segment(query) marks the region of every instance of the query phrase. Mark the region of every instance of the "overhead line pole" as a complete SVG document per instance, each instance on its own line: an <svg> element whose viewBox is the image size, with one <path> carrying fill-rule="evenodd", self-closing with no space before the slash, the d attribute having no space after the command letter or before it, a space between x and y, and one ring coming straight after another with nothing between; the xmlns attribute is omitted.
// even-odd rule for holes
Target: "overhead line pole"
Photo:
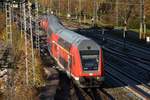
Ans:
<svg viewBox="0 0 150 100"><path fill-rule="evenodd" d="M33 40L33 33L32 20L31 8L31 4L32 3L28 2L28 7L29 21L29 25L30 29L29 27L30 31L30 37L29 41L30 41L29 45L29 49L31 49L31 53L30 51L31 55L31 58L29 60L31 59L30 63L31 62L32 71L31 74L33 75L31 75L33 79L33 85L35 85L35 64L34 53Z"/></svg>
<svg viewBox="0 0 150 100"><path fill-rule="evenodd" d="M35 31L37 36L36 37L36 48L38 48L40 52L40 47L39 40L40 42L39 37L39 25L38 20L39 22L38 18L39 20L39 13L38 15L39 9L38 4L38 0L35 0Z"/></svg>
<svg viewBox="0 0 150 100"><path fill-rule="evenodd" d="M21 29L20 27L21 31L21 38L23 38L23 26L22 23L23 25L22 16L22 12L23 14L22 7L22 3L20 1L20 25Z"/></svg>
<svg viewBox="0 0 150 100"><path fill-rule="evenodd" d="M6 19L6 26L7 40L7 44L12 47L12 24L11 26L12 23L12 19L11 21L12 17L12 11L11 6L12 6L10 2L11 1L6 1L5 5Z"/></svg>
<svg viewBox="0 0 150 100"><path fill-rule="evenodd" d="M33 84L31 85L35 85L35 62L34 55L33 40L33 35L32 20L31 8L31 4L28 0L28 2L25 2L25 0L24 1L22 5L23 6L22 8L23 12L22 10L23 14L23 27L25 28L23 28L25 44L25 66L26 70L25 74L25 78L26 82L25 80L27 86ZM27 26L27 22L28 20L27 20L29 18L29 23ZM29 31L28 33L26 32ZM36 22L36 19L35 20ZM27 28L28 27L30 28Z"/></svg>
<svg viewBox="0 0 150 100"><path fill-rule="evenodd" d="M68 0L68 8L67 12L68 10L67 14L67 18L70 18L71 14L70 13L70 0Z"/></svg>
<svg viewBox="0 0 150 100"><path fill-rule="evenodd" d="M94 6L93 9L93 25L94 27L97 23L96 18L97 20L96 16L97 18L97 9L96 0L94 0L93 3L94 3L93 6Z"/></svg>
<svg viewBox="0 0 150 100"><path fill-rule="evenodd" d="M79 0L79 23L81 23L81 0Z"/></svg>
<svg viewBox="0 0 150 100"><path fill-rule="evenodd" d="M52 0L50 0L50 11L52 14Z"/></svg>
<svg viewBox="0 0 150 100"><path fill-rule="evenodd" d="M119 22L118 17L119 19L119 14L118 3L119 3L118 0L116 0L116 20L117 28L119 26Z"/></svg>
<svg viewBox="0 0 150 100"><path fill-rule="evenodd" d="M146 30L145 20L144 7L144 3L145 1L144 0L140 0L140 37L138 38L143 39L145 38Z"/></svg>
<svg viewBox="0 0 150 100"><path fill-rule="evenodd" d="M27 41L28 43L27 38L27 28L26 15L26 4L25 0L24 0L22 5L23 7L23 17L24 27L23 25L24 29L24 33L25 45L25 60L26 72L25 76L26 80L26 84L28 87L29 83L29 78L28 73L29 75L28 68L29 70L28 65L28 60L27 55L28 57L27 45Z"/></svg>
<svg viewBox="0 0 150 100"><path fill-rule="evenodd" d="M11 68L12 67L13 61L13 52L14 54L13 50L14 51L13 47L13 43L12 34L13 36L12 29L12 2L10 0L6 0L5 2L5 6L6 20L6 28L7 40L8 56L10 60L9 59L9 64L11 64ZM13 70L11 69L7 69L8 66L9 68L9 66L8 64L6 68L7 70L8 71L7 74L8 72L7 77L6 83L7 89L7 94L6 98L7 100L11 100L13 96L13 75L12 77L13 72L12 74Z"/></svg>
<svg viewBox="0 0 150 100"><path fill-rule="evenodd" d="M59 9L58 14L60 18L60 1L62 0L59 0L59 6L58 11Z"/></svg>

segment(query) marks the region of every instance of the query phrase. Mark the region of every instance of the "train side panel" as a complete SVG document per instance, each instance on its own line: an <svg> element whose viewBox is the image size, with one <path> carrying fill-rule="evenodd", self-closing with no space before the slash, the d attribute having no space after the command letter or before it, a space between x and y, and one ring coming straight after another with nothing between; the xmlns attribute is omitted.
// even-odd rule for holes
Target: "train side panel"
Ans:
<svg viewBox="0 0 150 100"><path fill-rule="evenodd" d="M72 62L71 71L72 75L74 78L78 78L81 74L82 69L81 68L82 64L81 66L81 61L79 52L77 47L75 46L73 46L71 53L73 55L72 58Z"/></svg>
<svg viewBox="0 0 150 100"><path fill-rule="evenodd" d="M57 53L57 45L55 44L58 40L58 36L57 35L52 33L51 36L51 49L50 50L52 51L50 51L53 56L57 58L58 54Z"/></svg>
<svg viewBox="0 0 150 100"><path fill-rule="evenodd" d="M91 73L93 72L88 73L83 71L83 69L81 68L83 68L82 64L81 60L82 61L80 56L78 48L76 46L72 46L70 50L71 51L67 51L65 48L61 47L58 43L58 39L61 37L56 36L58 35L52 34L50 39L51 39L52 44L51 45L51 49L50 51L52 55L56 60L57 58L57 62L59 62L63 68L64 69L68 72L74 77L76 78L79 77L97 76L101 77L102 75L103 77L103 66L102 53L102 49L100 49L99 60L99 67L98 71Z"/></svg>
<svg viewBox="0 0 150 100"><path fill-rule="evenodd" d="M100 63L99 62L100 75L102 78L104 75L104 69L103 56L102 48L100 48L100 52L99 59L100 57L99 61Z"/></svg>

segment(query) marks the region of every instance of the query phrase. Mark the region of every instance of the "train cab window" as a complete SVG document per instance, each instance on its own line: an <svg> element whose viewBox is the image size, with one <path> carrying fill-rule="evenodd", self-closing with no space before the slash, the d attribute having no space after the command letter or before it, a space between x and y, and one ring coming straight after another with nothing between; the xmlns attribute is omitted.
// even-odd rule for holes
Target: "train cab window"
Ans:
<svg viewBox="0 0 150 100"><path fill-rule="evenodd" d="M94 71L98 70L99 58L99 52L94 50L95 51L91 50L93 51L89 50L86 50L88 51L82 51L80 52L82 65L83 69L83 71Z"/></svg>

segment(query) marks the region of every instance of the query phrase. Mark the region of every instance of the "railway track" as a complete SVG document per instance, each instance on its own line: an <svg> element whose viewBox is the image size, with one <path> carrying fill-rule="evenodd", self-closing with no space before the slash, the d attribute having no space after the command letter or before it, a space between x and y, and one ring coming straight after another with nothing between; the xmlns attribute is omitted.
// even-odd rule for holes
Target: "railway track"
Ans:
<svg viewBox="0 0 150 100"><path fill-rule="evenodd" d="M136 82L135 79L131 78L132 77L128 75L123 73L120 71L116 70L113 65L107 63L107 68L105 70L106 74L107 73L118 81L122 83L124 86L126 88L131 91L136 95L142 99L144 100L148 100L150 97L149 92L149 88L148 90L146 86L145 88L145 85L138 83L136 79Z"/></svg>
<svg viewBox="0 0 150 100"><path fill-rule="evenodd" d="M79 100L119 100L117 99L127 100L129 98L137 100L137 99L132 92L126 91L125 92L124 88L112 90L113 89L105 89L108 87L102 86L104 87L96 88L89 88L91 89L87 88L86 89L76 88L79 89L75 91L77 91L77 95ZM112 80L116 82L120 85L120 84L123 86L125 85L122 85L124 83L122 83L116 79L115 80L113 76L112 79ZM132 95L132 96L131 98L128 94ZM107 72L106 74L108 74ZM109 77L111 77L110 75Z"/></svg>
<svg viewBox="0 0 150 100"><path fill-rule="evenodd" d="M109 52L111 55L116 55L114 56L116 59L117 57L120 58L121 61L123 62L126 62L128 65L130 65L130 66L135 66L134 68L138 67L139 70L144 70L144 71L149 72L150 71L150 69L149 69L149 64L148 63L142 62L141 60L138 59L135 59L127 55L124 55L125 54L119 53L119 51L118 52L114 50L112 50L104 47L106 52ZM122 60L121 59L122 59ZM136 65L136 66L135 65ZM148 73L147 74L148 74ZM149 74L150 74L150 73Z"/></svg>
<svg viewBox="0 0 150 100"><path fill-rule="evenodd" d="M82 89L78 87L76 87L76 92L78 96L78 99L81 100L105 100L105 98L112 100L115 100L113 96L103 89L101 88L90 88Z"/></svg>
<svg viewBox="0 0 150 100"><path fill-rule="evenodd" d="M105 61L107 67L105 68L105 72L110 76L121 83L129 90L131 91L139 97L143 99L149 99L150 97L150 91L149 82L150 77L148 76L147 81L144 81L145 77L143 76L142 76L144 73L148 75L149 75L149 71L150 71L149 67L150 61L148 58L149 58L150 52L146 49L147 50L143 50L143 48L139 48L138 46L132 45L127 42L126 43L126 47L132 51L127 53L122 49L123 47L124 42L122 41L116 40L109 37L104 38L107 39L107 43L105 44L104 45L103 48L106 53L108 53L106 58L108 58L109 55L114 56L109 58L110 59L118 59L115 61L110 62L109 59L106 63ZM100 44L103 44L102 41L103 37L100 33L95 35L96 34L92 34L94 31L95 30L88 32L87 36L94 39L95 40ZM121 68L122 65L116 62L118 61L123 62L125 66ZM139 78L138 75L139 74L133 71L141 72L142 74ZM83 31L84 35L86 35L86 31ZM114 66L110 64L115 64ZM146 54L146 58L142 58L145 57ZM137 54L142 54L140 55Z"/></svg>
<svg viewBox="0 0 150 100"><path fill-rule="evenodd" d="M140 68L142 67L136 66L134 65L129 63L126 61L124 61L126 60L119 57L114 56L114 55L109 53L109 56L113 56L110 58L114 60L110 61L112 60L108 60L111 64L113 61L117 61L119 62L115 65L121 66L117 68L120 68L122 70L128 70L124 72L126 72L126 73L130 75L130 74L135 78L139 79L139 80L143 82L141 83L148 84L146 85L150 86L149 83L150 83L149 79L150 75L149 71L142 69ZM129 64L130 68L126 67L127 64L128 66ZM120 62L121 60L121 64Z"/></svg>
<svg viewBox="0 0 150 100"><path fill-rule="evenodd" d="M46 77L44 77L46 81L46 82L45 86L44 86L39 89L40 92L38 96L40 100L44 100L42 99L47 100L54 100L54 99L56 92L59 82L59 75L58 71L50 67L46 67L44 68L45 76Z"/></svg>
<svg viewBox="0 0 150 100"><path fill-rule="evenodd" d="M105 29L104 35L102 29L100 29L102 30L98 29L96 30L94 35L100 37L105 36L103 37L107 37L105 38L116 43L120 44L124 44L124 38L122 37L118 37L113 35L112 36L110 32L112 31L106 30ZM127 41L125 41L128 47L133 48L131 49L135 49L141 52L148 52L146 53L150 54L148 51L150 50L148 46L149 45L143 44L144 45L138 44L137 44L134 42L128 41L126 38L125 40Z"/></svg>
<svg viewBox="0 0 150 100"><path fill-rule="evenodd" d="M149 82L150 76L148 76L147 80L148 80L147 84L146 82L143 82L145 78L144 76L143 79L141 75L139 78L138 75L139 77L138 73L136 77L135 75L137 74L130 73L132 69L130 67L128 70L124 68L123 70L121 67L117 67L118 65L113 66L111 65L110 64L109 60L107 63L109 66L110 67L110 65L112 69L113 68L116 72L113 73L115 73L119 72L120 73L124 76L128 77L130 79L126 79L127 80L131 80L128 82L124 80L122 80L126 78L123 77L119 79L123 81L122 82L128 86L127 89L128 89L134 93L141 98L146 100L150 98L150 89L149 85L150 87ZM135 67L137 67L140 69L138 70L137 71L140 71L144 69L144 72L143 70L142 75L145 73L145 74L150 75L149 72L148 66L146 67L137 65L136 63L141 63L141 65L143 65L142 62L143 63L140 59L140 61L136 59L130 59L132 58L128 59L130 58L126 55L127 56L123 55L122 54L122 53L117 52L113 52L116 50L110 50L108 51L108 50L106 47L105 50L107 50L108 53L109 52L109 55L112 54L110 55L114 57L111 59L115 59L114 58L126 63L126 65L134 67L134 68L133 70L136 71L135 69L136 69ZM108 72L112 72L112 70L110 70L110 68L108 69L106 69L110 71ZM137 82L133 84L132 82L134 82L132 81ZM114 75L116 76L120 76L120 74L118 75ZM147 63L146 65L148 65Z"/></svg>
<svg viewBox="0 0 150 100"><path fill-rule="evenodd" d="M76 86L75 87L76 93L78 97L79 100L92 100L92 99L87 92L80 88Z"/></svg>
<svg viewBox="0 0 150 100"><path fill-rule="evenodd" d="M127 54L138 58L142 60L147 62L150 61L149 58L150 60L150 52L147 50L140 49L133 46L131 46L126 43L125 45L127 45L125 47ZM111 45L115 45L120 48L124 49L123 45L124 47L124 43L122 42L118 42L120 41L114 40L109 38L109 41L107 37L108 42L110 42L107 44Z"/></svg>
<svg viewBox="0 0 150 100"><path fill-rule="evenodd" d="M133 74L128 72L128 71L116 68L117 65L112 65L114 64L109 65L107 61L106 63L110 66L112 66L110 67L114 69L123 75L128 77L136 82L141 85L145 88L147 88L144 90L148 90L145 92L149 93L150 88L148 84L147 83L142 81L141 79L135 78L135 74L134 76Z"/></svg>
<svg viewBox="0 0 150 100"><path fill-rule="evenodd" d="M142 63L146 65L149 65L150 64L150 60L149 59L145 59L141 57L140 58L131 54L121 51L120 50L107 47L108 48L104 47L105 50L109 52L112 52L119 55L123 57L125 57L131 60L132 62L133 60L138 63ZM148 68L147 66L147 70L150 70Z"/></svg>
<svg viewBox="0 0 150 100"><path fill-rule="evenodd" d="M113 73L118 73L118 72L122 74L122 76L128 77L129 78L125 80L131 80L127 82L128 81L122 80L125 79L124 77L120 78L120 81L124 82L124 85L125 83L128 87L126 88L128 89L134 93L138 96L143 99L147 99L146 100L150 98L150 88L148 83L144 82L143 83L143 79L145 79L144 77L142 80L142 77L137 77L139 76L138 73L136 77L135 75L137 74L134 74L130 73L130 70L132 70L131 68L126 71L126 69L122 69L121 67L116 67L119 65L112 66L114 65L111 65L109 61L105 63L107 63L112 69L110 71L110 67L108 70L107 68L107 72L109 69L109 72L113 72L113 70L117 71ZM144 70L148 72L143 72L145 71L141 72L146 74L148 75L150 75L146 73L150 73L149 72L148 66L146 67L140 66L135 63L141 63L142 66L143 64L142 64L143 62L142 61L136 58L129 58L128 55L122 55L125 53L120 53L119 51L115 51L113 48L113 50L106 48L103 49L106 50L108 53L109 51L109 55L112 54L110 55L114 57L112 59L114 58L120 60L121 62L125 62L128 66L132 66L135 68L133 69L137 69L133 66L137 65L135 66L141 69L139 69L140 71L144 69ZM149 65L147 63L144 62L144 64ZM120 74L118 75L113 75L116 76L120 76ZM140 80L137 79L140 78ZM131 57L133 57L132 55Z"/></svg>
<svg viewBox="0 0 150 100"><path fill-rule="evenodd" d="M102 92L98 90L100 89L90 89L87 91L92 99L93 100L100 100L101 98L101 96L99 92Z"/></svg>
<svg viewBox="0 0 150 100"><path fill-rule="evenodd" d="M135 66L130 66L133 68L129 68L131 69L125 67L124 64L126 63L119 63L123 65L121 68L120 66L116 64L114 65L119 69L115 69L118 70L125 71L122 73L125 73L131 76L129 77L132 78L132 79L137 81L138 82L142 84L145 84L150 90L149 85L150 87L149 82L149 75L148 77L149 73L148 72L144 72L143 70L140 71L135 68L133 67ZM108 62L113 63L111 61ZM114 59L115 59L115 58L114 57ZM117 66L118 66L119 67L117 67ZM134 69L136 70L133 70ZM141 72L142 72L142 73L141 74ZM143 73L145 74L142 74Z"/></svg>

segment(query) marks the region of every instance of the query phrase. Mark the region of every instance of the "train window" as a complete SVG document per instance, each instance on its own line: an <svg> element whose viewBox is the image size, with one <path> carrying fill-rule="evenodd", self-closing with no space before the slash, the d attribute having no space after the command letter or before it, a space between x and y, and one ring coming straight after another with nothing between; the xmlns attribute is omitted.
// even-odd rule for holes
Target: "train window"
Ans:
<svg viewBox="0 0 150 100"><path fill-rule="evenodd" d="M61 38L58 39L58 44L60 45L68 51L70 50L71 44L63 39Z"/></svg>
<svg viewBox="0 0 150 100"><path fill-rule="evenodd" d="M60 62L64 68L67 68L68 67L68 63L64 58L60 56L59 59Z"/></svg>
<svg viewBox="0 0 150 100"><path fill-rule="evenodd" d="M99 51L97 50L81 50L80 53L82 55L98 55L99 53Z"/></svg>
<svg viewBox="0 0 150 100"><path fill-rule="evenodd" d="M82 65L84 71L91 71L98 70L99 58L99 52L97 51L88 51L90 50L86 51L82 52L83 51L80 52Z"/></svg>

